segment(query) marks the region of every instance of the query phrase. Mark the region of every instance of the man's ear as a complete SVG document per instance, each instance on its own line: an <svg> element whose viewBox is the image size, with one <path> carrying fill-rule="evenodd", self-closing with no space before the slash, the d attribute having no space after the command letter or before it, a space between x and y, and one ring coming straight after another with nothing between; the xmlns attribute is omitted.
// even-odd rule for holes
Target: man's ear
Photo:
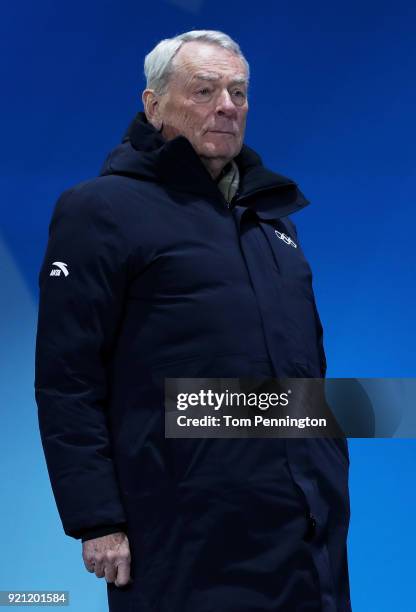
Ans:
<svg viewBox="0 0 416 612"><path fill-rule="evenodd" d="M160 130L162 126L162 120L160 116L160 103L159 96L151 89L145 89L142 94L142 98L144 109L145 114L148 121L150 123L158 130Z"/></svg>

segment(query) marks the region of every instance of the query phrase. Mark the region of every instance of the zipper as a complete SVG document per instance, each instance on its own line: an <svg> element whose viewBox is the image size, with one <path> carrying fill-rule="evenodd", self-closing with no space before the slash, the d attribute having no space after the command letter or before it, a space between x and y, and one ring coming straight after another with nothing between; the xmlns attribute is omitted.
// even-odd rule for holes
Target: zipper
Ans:
<svg viewBox="0 0 416 612"><path fill-rule="evenodd" d="M224 203L227 210L231 210L235 206L256 195L270 191L278 190L279 188L286 187L289 185L298 185L294 182L289 182L279 185L269 186L258 189L245 194L239 198L240 192L239 188L237 191L229 203L222 195L223 204Z"/></svg>

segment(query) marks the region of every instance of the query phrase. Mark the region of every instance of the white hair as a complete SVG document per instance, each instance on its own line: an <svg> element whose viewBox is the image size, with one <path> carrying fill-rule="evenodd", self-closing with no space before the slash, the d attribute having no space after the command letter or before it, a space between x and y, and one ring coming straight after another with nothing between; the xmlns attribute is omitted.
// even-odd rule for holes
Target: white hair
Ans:
<svg viewBox="0 0 416 612"><path fill-rule="evenodd" d="M247 83L249 78L249 65L238 44L229 36L221 31L211 30L193 30L176 36L172 38L162 40L146 55L144 63L144 71L146 79L146 88L152 89L158 94L164 94L170 77L173 71L173 59L179 50L185 42L194 41L199 41L217 45L232 52L242 60L246 68L247 76Z"/></svg>

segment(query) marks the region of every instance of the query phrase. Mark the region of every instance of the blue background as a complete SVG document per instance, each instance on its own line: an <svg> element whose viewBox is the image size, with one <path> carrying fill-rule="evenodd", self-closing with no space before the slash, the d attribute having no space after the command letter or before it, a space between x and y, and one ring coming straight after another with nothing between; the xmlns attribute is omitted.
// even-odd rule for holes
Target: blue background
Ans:
<svg viewBox="0 0 416 612"><path fill-rule="evenodd" d="M1 67L1 121L0 330L2 545L0 589L70 589L73 611L102 612L106 607L105 583L84 570L80 543L64 536L54 504L39 439L33 391L33 365L38 291L37 277L46 244L49 219L58 194L75 183L96 175L107 152L119 141L132 116L141 108L140 95L144 85L142 69L144 55L161 39L192 29L221 29L237 39L250 63L252 74L246 142L261 153L267 166L295 179L312 204L294 217L304 249L314 270L314 286L324 328L329 377L415 377L415 253L412 241L416 219L414 191L415 171L414 143L416 134L415 37L416 8L413 2L291 2L192 0L117 1L63 2L40 0L36 3L18 2L3 7L0 23ZM416 441L412 440L351 440L351 521L349 551L352 600L354 612L414 611L414 531Z"/></svg>

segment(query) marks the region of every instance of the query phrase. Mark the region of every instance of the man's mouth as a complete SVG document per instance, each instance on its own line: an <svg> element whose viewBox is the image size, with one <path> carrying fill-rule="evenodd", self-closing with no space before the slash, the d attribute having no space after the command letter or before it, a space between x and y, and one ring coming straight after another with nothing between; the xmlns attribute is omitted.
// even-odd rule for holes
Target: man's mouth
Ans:
<svg viewBox="0 0 416 612"><path fill-rule="evenodd" d="M234 135L234 132L225 130L210 130L208 131L214 133L227 134Z"/></svg>

